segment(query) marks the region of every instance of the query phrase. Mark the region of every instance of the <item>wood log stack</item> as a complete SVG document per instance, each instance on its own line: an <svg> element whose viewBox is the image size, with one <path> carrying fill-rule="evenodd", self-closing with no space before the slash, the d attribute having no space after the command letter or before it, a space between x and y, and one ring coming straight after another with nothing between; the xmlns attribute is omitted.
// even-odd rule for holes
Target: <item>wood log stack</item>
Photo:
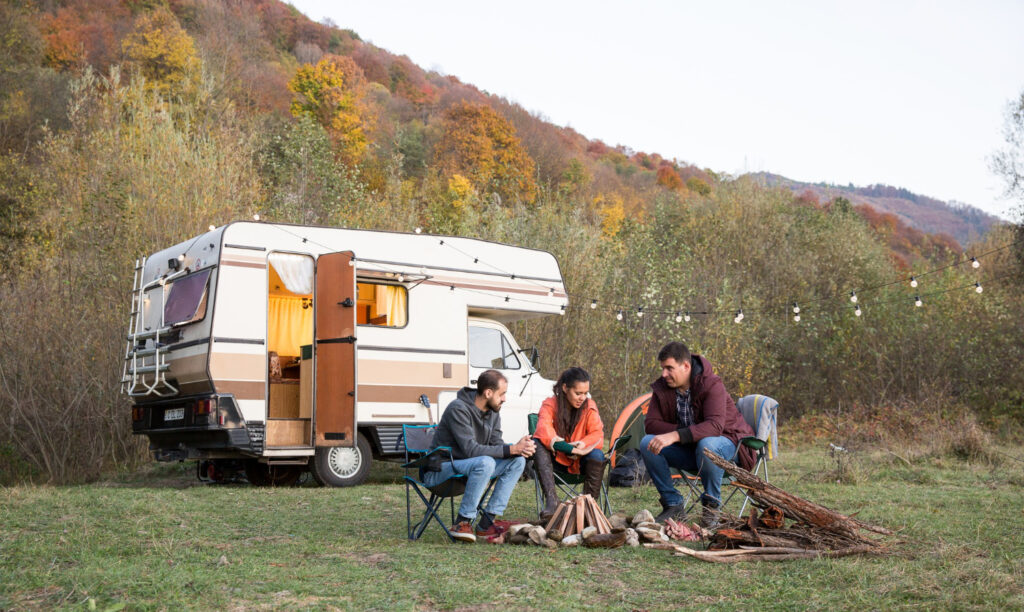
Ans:
<svg viewBox="0 0 1024 612"><path fill-rule="evenodd" d="M584 545L590 547L607 547L614 548L626 544L629 536L625 527L613 527L596 502L591 496L585 494L566 501L559 505L554 514L546 525L516 525L511 528L509 542L514 543L530 543L548 547Z"/></svg>
<svg viewBox="0 0 1024 612"><path fill-rule="evenodd" d="M885 535L894 535L891 531L883 527L869 524L785 492L713 453L705 451L705 456L732 476L734 484L741 487L754 503L747 519L722 514L720 525L710 539L709 550L696 550L670 543L651 543L644 546L672 550L676 556L687 556L714 563L733 563L745 561L770 561L817 558L832 558L858 554L877 554L885 551L884 545L878 538L866 536L863 532ZM785 527L785 518L794 521L789 527Z"/></svg>

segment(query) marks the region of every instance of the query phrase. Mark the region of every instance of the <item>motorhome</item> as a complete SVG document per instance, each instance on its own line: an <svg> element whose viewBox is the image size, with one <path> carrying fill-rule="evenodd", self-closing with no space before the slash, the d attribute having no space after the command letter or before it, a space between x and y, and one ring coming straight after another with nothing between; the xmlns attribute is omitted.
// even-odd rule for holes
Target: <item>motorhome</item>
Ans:
<svg viewBox="0 0 1024 612"><path fill-rule="evenodd" d="M527 418L551 392L553 382L542 378L536 368L536 349L522 349L506 326L509 322L564 313L568 300L558 263L548 252L474 239L434 235L292 225L255 221L224 225L137 261L121 388L132 398L133 433L148 436L152 455L159 461L196 460L199 477L217 479L239 466L253 483L274 484L292 483L307 470L324 486L357 485L366 478L372 461L401 455L401 425L434 423L459 388L474 384L480 371L498 368L509 379L508 399L501 412L504 439L511 444L527 433Z"/></svg>

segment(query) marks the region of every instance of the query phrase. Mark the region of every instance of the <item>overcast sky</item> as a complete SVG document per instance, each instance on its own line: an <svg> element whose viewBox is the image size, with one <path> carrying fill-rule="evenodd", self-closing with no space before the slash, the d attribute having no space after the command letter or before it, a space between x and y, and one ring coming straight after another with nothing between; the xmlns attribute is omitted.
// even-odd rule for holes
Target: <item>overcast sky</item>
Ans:
<svg viewBox="0 0 1024 612"><path fill-rule="evenodd" d="M1024 89L1024 1L902 2L759 1L707 2L518 1L514 2L391 0L293 0L293 5L317 22L327 17L378 46L517 103L556 124L570 126L586 136L725 172L769 171L800 181L863 185L883 182L942 200L956 200L1008 218L1016 204L1001 197L1003 183L988 169L990 155L1001 146L1006 105Z"/></svg>

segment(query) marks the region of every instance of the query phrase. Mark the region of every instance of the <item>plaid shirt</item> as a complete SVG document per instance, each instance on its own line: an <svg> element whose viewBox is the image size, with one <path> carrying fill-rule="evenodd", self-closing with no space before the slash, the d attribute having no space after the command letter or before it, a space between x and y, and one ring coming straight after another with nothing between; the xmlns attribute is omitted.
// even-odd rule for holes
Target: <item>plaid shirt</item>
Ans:
<svg viewBox="0 0 1024 612"><path fill-rule="evenodd" d="M691 397L690 388L684 392L676 391L677 421L680 429L692 426L694 424L694 420L691 402Z"/></svg>

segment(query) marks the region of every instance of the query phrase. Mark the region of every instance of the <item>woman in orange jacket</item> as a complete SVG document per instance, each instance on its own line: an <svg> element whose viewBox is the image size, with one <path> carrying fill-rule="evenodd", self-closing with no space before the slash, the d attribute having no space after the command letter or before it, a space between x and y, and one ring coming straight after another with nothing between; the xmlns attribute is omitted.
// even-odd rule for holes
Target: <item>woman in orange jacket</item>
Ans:
<svg viewBox="0 0 1024 612"><path fill-rule="evenodd" d="M604 469L605 458L601 449L604 437L602 422L595 402L588 397L590 386L590 375L580 367L571 367L563 372L553 388L554 394L542 403L534 436L537 449L534 455L536 474L545 498L545 506L540 515L543 520L550 518L557 508L559 501L554 481L553 460L565 467L565 471L574 474L584 473L584 493L592 496L595 500L599 499Z"/></svg>

